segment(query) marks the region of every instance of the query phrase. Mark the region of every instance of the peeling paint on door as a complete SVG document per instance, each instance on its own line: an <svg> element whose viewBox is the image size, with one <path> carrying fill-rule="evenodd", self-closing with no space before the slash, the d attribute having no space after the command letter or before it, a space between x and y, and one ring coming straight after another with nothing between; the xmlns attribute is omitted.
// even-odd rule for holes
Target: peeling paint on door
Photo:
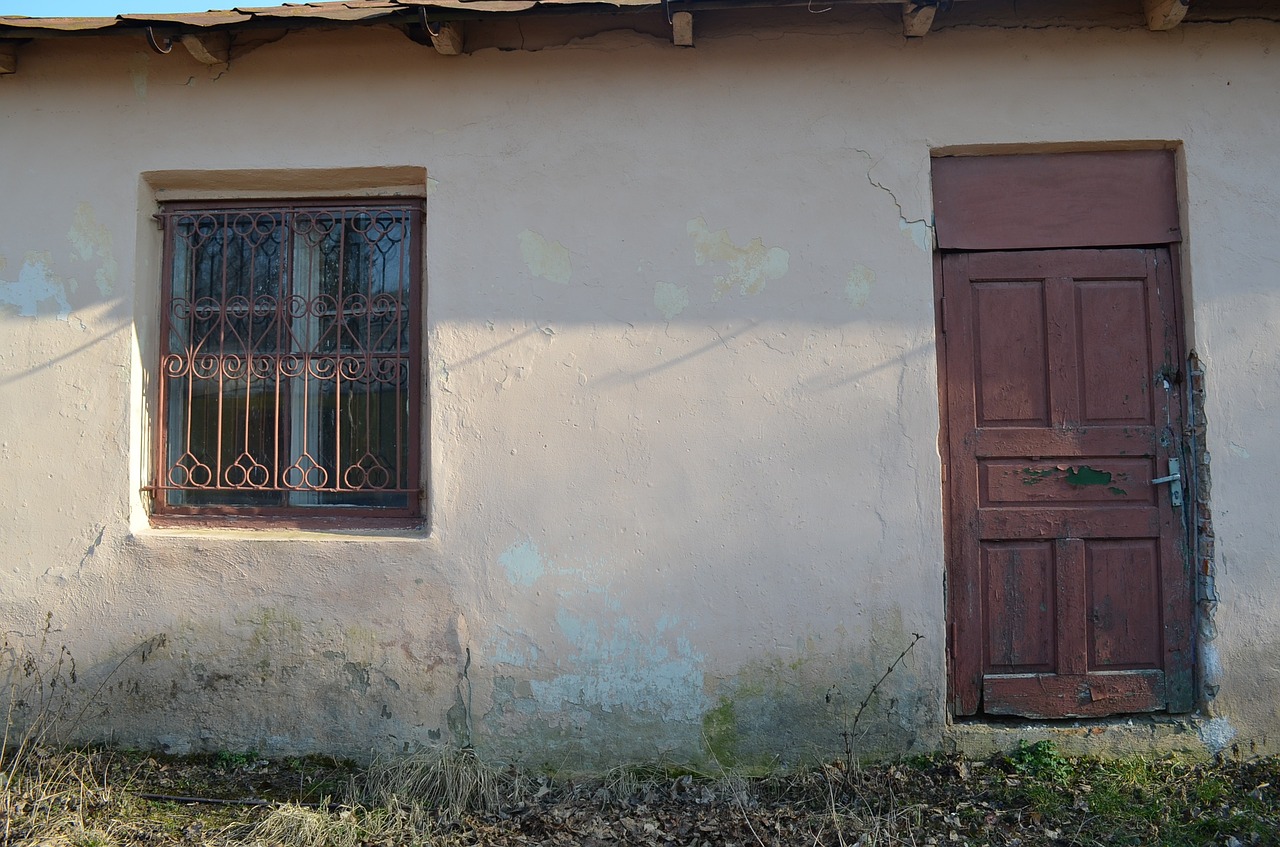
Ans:
<svg viewBox="0 0 1280 847"><path fill-rule="evenodd" d="M1030 486L1039 484L1047 478L1052 477L1055 472L1053 469L1039 469L1028 467L1022 470L1023 477L1022 484Z"/></svg>
<svg viewBox="0 0 1280 847"><path fill-rule="evenodd" d="M1107 486L1111 484L1113 476L1110 472L1098 470L1088 466L1078 466L1067 469L1064 480L1069 484L1075 486Z"/></svg>
<svg viewBox="0 0 1280 847"><path fill-rule="evenodd" d="M717 300L736 286L742 296L757 294L764 290L767 281L779 279L789 270L789 252L780 247L766 247L761 237L753 238L744 248L732 244L727 228L712 233L702 217L687 222L687 233L693 239L696 265L700 266L716 261L728 263L729 273L714 278L714 295Z"/></svg>

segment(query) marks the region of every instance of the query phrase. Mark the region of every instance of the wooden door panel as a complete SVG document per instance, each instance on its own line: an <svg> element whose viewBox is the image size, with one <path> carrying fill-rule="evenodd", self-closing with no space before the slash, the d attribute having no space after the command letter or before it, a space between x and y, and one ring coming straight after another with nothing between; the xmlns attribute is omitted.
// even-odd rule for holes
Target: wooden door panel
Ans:
<svg viewBox="0 0 1280 847"><path fill-rule="evenodd" d="M1100 458L1089 464L1058 459L1040 460L978 457L980 506L1006 506L1045 504L1135 504L1148 507L1154 503L1154 490L1147 482L1157 476L1153 462L1148 458L1110 457Z"/></svg>
<svg viewBox="0 0 1280 847"><path fill-rule="evenodd" d="M1080 623L1085 617L1087 609L1087 593L1083 580L1085 572L1084 542L1072 534L1054 539L1055 555L1057 567L1055 590L1058 611L1055 623L1057 661L1053 674L1059 677L1077 677L1087 672L1087 659L1084 648L1085 642L1083 629ZM995 675L988 669L988 679Z"/></svg>
<svg viewBox="0 0 1280 847"><path fill-rule="evenodd" d="M970 282L1029 281L1061 278L1068 275L1078 279L1142 278L1146 275L1149 264L1148 249L1121 249L1104 250L1082 249L1052 250L1035 250L1016 252L982 252L949 254L946 259L962 257L970 275ZM1070 263L1070 270L1064 274L1065 262ZM1011 259L1017 262L1016 270L1010 263Z"/></svg>
<svg viewBox="0 0 1280 847"><path fill-rule="evenodd" d="M985 543L981 546L983 590L983 627L986 634L985 665L996 672L1006 674L1019 673L1050 672L1054 669L1056 640L1054 622L1056 614L1054 561L1052 543L1023 541Z"/></svg>
<svg viewBox="0 0 1280 847"><path fill-rule="evenodd" d="M1159 515L1153 509L1113 509L1101 510L1073 507L1068 508L980 509L972 533L978 541L995 540L1093 537L1157 537L1163 528Z"/></svg>
<svg viewBox="0 0 1280 847"><path fill-rule="evenodd" d="M1150 480L1165 474L1169 458L1177 456L1180 397L1170 374L1179 362L1173 289L1167 253L1159 248L960 254L943 256L949 457L948 496L950 515L949 607L952 630L952 706L956 714L987 713L1066 717L1190 708L1190 568L1180 548L1180 516Z"/></svg>
<svg viewBox="0 0 1280 847"><path fill-rule="evenodd" d="M1088 631L1089 640L1088 665L1090 670L1124 670L1159 667L1163 664L1159 649L1162 640L1160 614L1159 547L1155 538L1089 542L1086 548L1086 578L1089 610Z"/></svg>
<svg viewBox="0 0 1280 847"><path fill-rule="evenodd" d="M1052 428L1012 428L1002 431L989 429L973 430L961 437L967 454L987 458L1020 456L1077 460L1084 456L1129 456L1149 454L1149 445L1157 435L1155 428L1148 426L1085 427L1065 424Z"/></svg>
<svg viewBox="0 0 1280 847"><path fill-rule="evenodd" d="M1153 400L1150 383L1153 372L1151 334L1143 279L1096 281L1079 284L1075 289L1078 316L1076 345L1082 355L1079 369L1081 405L1080 423L1084 425L1115 424L1150 424L1154 422Z"/></svg>
<svg viewBox="0 0 1280 847"><path fill-rule="evenodd" d="M1046 366L1048 358L1045 318L1044 286L1041 281L1003 281L990 283L975 283L973 287L973 323L976 337L985 339L987 343L976 345L977 357L975 368L977 423L982 427L1047 425L1049 421L1049 396Z"/></svg>
<svg viewBox="0 0 1280 847"><path fill-rule="evenodd" d="M1115 714L1152 712L1166 708L1168 697L1163 673L1156 671L1137 671L1118 675L1094 674L1082 678L1046 675L1030 675L986 678L983 682L983 712L995 715L1012 715L1035 718L1077 718L1102 717Z"/></svg>

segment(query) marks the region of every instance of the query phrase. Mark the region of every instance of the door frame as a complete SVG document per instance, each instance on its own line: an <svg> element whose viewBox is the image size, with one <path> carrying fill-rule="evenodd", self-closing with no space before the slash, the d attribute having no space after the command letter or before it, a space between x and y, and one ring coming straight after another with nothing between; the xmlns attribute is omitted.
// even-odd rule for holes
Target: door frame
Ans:
<svg viewBox="0 0 1280 847"><path fill-rule="evenodd" d="M1186 372L1188 351L1181 257L1181 207L1177 194L1175 150L1168 146L1150 149L1052 153L934 154L932 161L935 248L933 254L935 344L940 427L938 438L943 496L945 649L948 720L957 718L956 646L953 584L959 556L952 492L948 356L943 269L945 253L1119 247L1166 247L1172 284L1174 330L1184 421L1192 394ZM1193 709L1199 705L1200 667L1196 650L1198 616L1194 533L1186 510L1181 516L1188 537L1178 539L1178 546L1185 561L1191 607L1189 642ZM1198 459L1188 453L1184 431L1177 432L1178 447L1187 469ZM1188 498L1199 496L1194 486L1189 486ZM989 718L979 709L972 718ZM1184 480L1195 480L1184 471Z"/></svg>

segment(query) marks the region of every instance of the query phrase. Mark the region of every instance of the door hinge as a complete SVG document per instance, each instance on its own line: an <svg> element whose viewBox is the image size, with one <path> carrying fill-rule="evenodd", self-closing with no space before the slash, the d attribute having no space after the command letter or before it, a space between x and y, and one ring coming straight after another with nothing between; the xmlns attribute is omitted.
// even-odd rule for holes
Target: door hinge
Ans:
<svg viewBox="0 0 1280 847"><path fill-rule="evenodd" d="M939 322L941 327L941 331L944 335L948 330L947 323L946 296L939 299Z"/></svg>

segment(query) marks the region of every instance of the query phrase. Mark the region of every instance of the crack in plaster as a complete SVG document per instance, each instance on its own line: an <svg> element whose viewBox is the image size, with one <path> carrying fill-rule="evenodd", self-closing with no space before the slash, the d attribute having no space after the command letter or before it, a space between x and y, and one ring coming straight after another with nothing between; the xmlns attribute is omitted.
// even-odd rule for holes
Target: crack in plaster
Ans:
<svg viewBox="0 0 1280 847"><path fill-rule="evenodd" d="M909 219L905 216L903 206L893 190L872 177L872 172L878 165L881 159L876 159L869 151L859 148L854 148L855 152L859 153L865 156L871 164L865 173L868 183L872 186L886 193L891 199L897 209L900 230L909 235L918 248L926 252L931 252L933 244L933 224L925 218Z"/></svg>
<svg viewBox="0 0 1280 847"><path fill-rule="evenodd" d="M760 341L766 348L781 355L785 355L793 357L796 355L795 349L787 350L774 346L769 339L764 338ZM754 381L751 382L754 386Z"/></svg>
<svg viewBox="0 0 1280 847"><path fill-rule="evenodd" d="M96 536L81 558L76 571L82 570L86 564L96 553L103 542L107 525L103 524L98 527Z"/></svg>

